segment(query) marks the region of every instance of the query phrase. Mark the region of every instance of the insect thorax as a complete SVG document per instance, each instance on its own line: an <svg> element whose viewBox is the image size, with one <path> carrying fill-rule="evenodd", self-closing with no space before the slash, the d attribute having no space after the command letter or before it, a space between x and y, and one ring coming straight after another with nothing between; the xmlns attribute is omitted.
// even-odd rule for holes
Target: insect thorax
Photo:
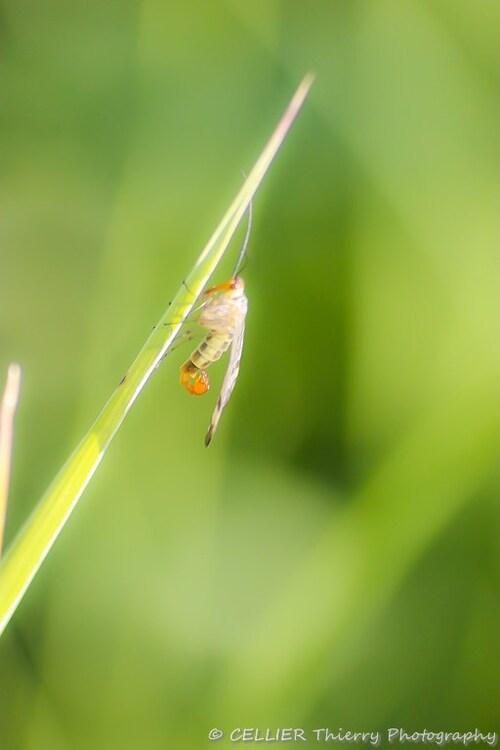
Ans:
<svg viewBox="0 0 500 750"><path fill-rule="evenodd" d="M205 328L215 333L223 332L232 333L240 319L245 316L247 311L248 301L243 288L236 288L222 293L210 300L209 304L204 308L200 317L200 325Z"/></svg>

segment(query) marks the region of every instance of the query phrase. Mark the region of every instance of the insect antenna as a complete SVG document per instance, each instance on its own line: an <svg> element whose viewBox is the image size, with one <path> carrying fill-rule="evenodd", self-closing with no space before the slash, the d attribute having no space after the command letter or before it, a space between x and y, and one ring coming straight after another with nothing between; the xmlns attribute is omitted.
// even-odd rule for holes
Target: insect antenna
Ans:
<svg viewBox="0 0 500 750"><path fill-rule="evenodd" d="M239 253L235 267L233 273L233 278L235 278L238 274L244 267L246 263L247 259L246 253L250 235L252 224L252 213L253 215L252 201L250 201L248 208L248 218L246 231L244 241L241 249Z"/></svg>

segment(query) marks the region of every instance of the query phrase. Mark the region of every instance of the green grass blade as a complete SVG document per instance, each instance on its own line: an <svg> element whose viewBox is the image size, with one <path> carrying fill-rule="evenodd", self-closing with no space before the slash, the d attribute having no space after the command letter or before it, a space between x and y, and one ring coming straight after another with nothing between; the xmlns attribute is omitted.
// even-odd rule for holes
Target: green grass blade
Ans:
<svg viewBox="0 0 500 750"><path fill-rule="evenodd" d="M27 521L0 564L0 634L4 629L18 604L98 466L107 448L129 410L161 360L169 350L182 325L221 259L254 195L304 101L314 77L308 74L302 81L273 133L239 192L204 249L197 262L171 304L160 320L113 394L82 441L67 461Z"/></svg>

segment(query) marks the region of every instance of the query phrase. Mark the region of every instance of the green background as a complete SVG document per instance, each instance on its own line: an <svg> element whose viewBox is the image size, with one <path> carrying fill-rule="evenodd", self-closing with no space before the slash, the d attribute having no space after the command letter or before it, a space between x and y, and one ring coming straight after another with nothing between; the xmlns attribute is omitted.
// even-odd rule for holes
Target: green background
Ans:
<svg viewBox="0 0 500 750"><path fill-rule="evenodd" d="M365 730L499 730L500 522L500 419L499 4L493 0L207 1L115 0L2 0L0 7L0 368L15 360L23 366L7 534L9 541L111 393L222 216L302 76L311 68L318 74L309 98L256 200L246 279L249 302L246 341L238 385L210 450L202 444L225 364L213 368L213 390L203 399L189 398L178 385L178 368L190 349L173 352L145 389L5 633L0 646L0 745L3 750L132 750L215 747L207 738L211 727L291 727ZM215 279L223 281L234 261L236 246Z"/></svg>

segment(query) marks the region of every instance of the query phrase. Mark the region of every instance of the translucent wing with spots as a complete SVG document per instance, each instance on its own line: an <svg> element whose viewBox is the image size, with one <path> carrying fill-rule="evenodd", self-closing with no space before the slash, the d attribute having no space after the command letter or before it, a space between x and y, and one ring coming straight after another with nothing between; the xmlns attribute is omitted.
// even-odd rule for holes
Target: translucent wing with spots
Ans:
<svg viewBox="0 0 500 750"><path fill-rule="evenodd" d="M214 410L209 428L205 438L205 444L208 448L215 432L223 410L229 399L234 389L238 375L243 344L245 327L246 311L246 303L244 309L240 309L240 313L236 322L233 341L231 347L228 368L222 384L221 391Z"/></svg>

